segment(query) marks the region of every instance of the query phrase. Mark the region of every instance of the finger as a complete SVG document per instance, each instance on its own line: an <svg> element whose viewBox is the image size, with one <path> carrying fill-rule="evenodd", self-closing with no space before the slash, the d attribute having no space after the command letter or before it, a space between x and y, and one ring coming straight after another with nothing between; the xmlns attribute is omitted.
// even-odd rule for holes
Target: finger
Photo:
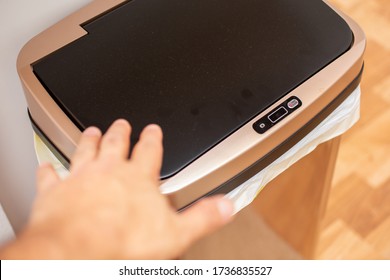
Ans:
<svg viewBox="0 0 390 280"><path fill-rule="evenodd" d="M145 172L149 174L157 177L159 176L162 163L163 150L162 141L163 136L161 128L157 125L149 125L141 132L140 138L138 142L135 146L131 158L131 160L141 167Z"/></svg>
<svg viewBox="0 0 390 280"><path fill-rule="evenodd" d="M129 151L130 139L131 127L127 120L119 119L112 124L103 137L101 142L99 155L99 159L108 160L116 160L127 159Z"/></svg>
<svg viewBox="0 0 390 280"><path fill-rule="evenodd" d="M60 182L60 179L58 175L55 171L53 167L50 163L45 163L41 165L40 165L37 170L37 188L38 192L44 192L46 191L56 184Z"/></svg>
<svg viewBox="0 0 390 280"><path fill-rule="evenodd" d="M82 167L87 163L91 161L96 157L98 150L99 144L101 137L101 133L99 129L95 127L88 127L83 133L81 137L77 148L71 160L71 172L76 171Z"/></svg>
<svg viewBox="0 0 390 280"><path fill-rule="evenodd" d="M230 200L220 196L206 198L201 200L191 207L180 214L180 221L182 229L182 236L184 237L184 241L185 246L188 246L197 240L213 232L227 223L232 220L234 209L233 204Z"/></svg>

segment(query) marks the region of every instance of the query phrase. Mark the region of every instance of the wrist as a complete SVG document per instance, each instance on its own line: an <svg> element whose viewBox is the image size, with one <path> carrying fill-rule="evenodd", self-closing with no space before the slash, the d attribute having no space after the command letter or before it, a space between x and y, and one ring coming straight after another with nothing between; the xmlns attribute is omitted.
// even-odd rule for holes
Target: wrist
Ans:
<svg viewBox="0 0 390 280"><path fill-rule="evenodd" d="M33 228L27 227L15 240L11 241L2 249L1 254L1 259L64 259L64 251L61 247L55 236L50 235L45 233L41 231L37 231Z"/></svg>

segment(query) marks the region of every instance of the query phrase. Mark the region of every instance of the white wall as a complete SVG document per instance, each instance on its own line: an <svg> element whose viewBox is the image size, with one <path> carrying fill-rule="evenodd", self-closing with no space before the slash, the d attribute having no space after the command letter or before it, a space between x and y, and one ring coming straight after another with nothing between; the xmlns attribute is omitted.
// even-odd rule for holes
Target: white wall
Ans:
<svg viewBox="0 0 390 280"><path fill-rule="evenodd" d="M27 107L16 70L16 60L20 49L29 39L72 12L87 4L90 0L0 0L0 136L0 202L11 224L16 232L20 230L26 222L29 214L35 193L35 171L37 164L33 147L32 131L27 114ZM0 221L0 226L4 222Z"/></svg>

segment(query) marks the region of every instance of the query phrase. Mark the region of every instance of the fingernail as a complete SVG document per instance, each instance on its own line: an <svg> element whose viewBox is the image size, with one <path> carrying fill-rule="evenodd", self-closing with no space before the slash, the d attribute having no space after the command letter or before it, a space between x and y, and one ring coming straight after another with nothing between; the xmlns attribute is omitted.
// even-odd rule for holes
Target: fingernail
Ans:
<svg viewBox="0 0 390 280"><path fill-rule="evenodd" d="M127 120L123 119L118 119L113 123L118 124L129 125L129 122Z"/></svg>
<svg viewBox="0 0 390 280"><path fill-rule="evenodd" d="M230 200L226 198L222 198L222 199L218 201L218 205L217 206L220 213L220 214L224 220L225 221L227 221L231 219L234 213L234 206L231 200Z"/></svg>
<svg viewBox="0 0 390 280"><path fill-rule="evenodd" d="M145 130L150 131L161 131L161 129L159 125L155 124L151 124L147 126L146 125Z"/></svg>
<svg viewBox="0 0 390 280"><path fill-rule="evenodd" d="M101 131L96 127L88 127L83 133L84 135L89 136L99 136L101 135Z"/></svg>

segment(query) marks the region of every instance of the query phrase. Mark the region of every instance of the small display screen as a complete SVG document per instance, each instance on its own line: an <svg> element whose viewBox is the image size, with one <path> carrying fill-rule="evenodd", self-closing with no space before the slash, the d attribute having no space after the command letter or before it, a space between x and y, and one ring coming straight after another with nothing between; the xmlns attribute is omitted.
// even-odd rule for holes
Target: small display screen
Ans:
<svg viewBox="0 0 390 280"><path fill-rule="evenodd" d="M270 115L269 116L269 120L274 123L276 122L288 113L287 109L283 108L285 107L280 107L280 108L275 111L275 112Z"/></svg>

